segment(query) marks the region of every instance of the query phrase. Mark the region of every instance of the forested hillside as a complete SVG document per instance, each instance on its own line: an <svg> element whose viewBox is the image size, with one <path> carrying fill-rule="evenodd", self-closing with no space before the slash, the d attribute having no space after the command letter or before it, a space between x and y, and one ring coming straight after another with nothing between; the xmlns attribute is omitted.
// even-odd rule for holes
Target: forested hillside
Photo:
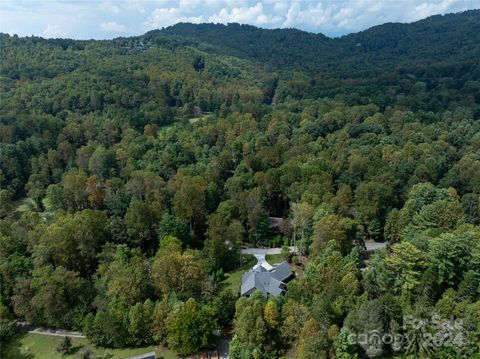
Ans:
<svg viewBox="0 0 480 359"><path fill-rule="evenodd" d="M116 347L162 344L184 356L215 346L217 329L233 328L230 358L391 358L403 355L426 358L479 358L480 345L480 10L428 18L411 24L387 24L336 39L292 29L266 30L244 25L180 24L140 36L106 41L85 41L0 35L0 187L0 331L2 343L15 342L15 320L46 327L81 330L97 346ZM294 236L303 256L284 254L298 273L284 296L264 299L260 294L241 299L224 281L248 259L240 256L240 246L292 246ZM389 242L368 260L363 252L364 241ZM290 224L275 234L270 230L268 217L288 217Z"/></svg>

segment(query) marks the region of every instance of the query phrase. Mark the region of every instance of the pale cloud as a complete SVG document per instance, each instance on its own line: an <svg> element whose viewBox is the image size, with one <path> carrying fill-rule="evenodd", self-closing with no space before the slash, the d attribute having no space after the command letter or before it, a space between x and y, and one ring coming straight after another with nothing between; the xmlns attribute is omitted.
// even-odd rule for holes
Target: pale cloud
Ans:
<svg viewBox="0 0 480 359"><path fill-rule="evenodd" d="M435 14L442 13L448 10L448 8L454 4L456 0L445 0L438 3L434 3L424 2L414 7L414 8L411 12L410 17L412 21L418 20ZM476 6L480 6L480 2L478 2Z"/></svg>
<svg viewBox="0 0 480 359"><path fill-rule="evenodd" d="M66 32L57 25L54 25L48 24L46 28L43 30L42 35L43 37L48 38L59 38L66 37Z"/></svg>
<svg viewBox="0 0 480 359"><path fill-rule="evenodd" d="M425 0L421 2L416 0L390 1L368 0L339 0L335 1L307 2L291 2L285 17L282 27L299 27L309 31L326 33L328 35L342 34L364 30L372 26L387 22L409 22L416 21L435 14L444 14L450 12L464 11L470 8L480 7L480 1L458 0Z"/></svg>
<svg viewBox="0 0 480 359"><path fill-rule="evenodd" d="M306 8L301 8L299 3L295 3L290 6L286 18L283 24L283 27L297 27L300 23L312 27L319 27L327 25L331 22L334 14L334 6L330 5L325 6L321 3L317 3ZM342 9L338 10L342 12Z"/></svg>
<svg viewBox="0 0 480 359"><path fill-rule="evenodd" d="M206 22L202 16L194 17L188 17L183 15L181 11L177 8L156 8L150 15L145 23L146 26L151 29L164 27L172 25L181 22L186 22L197 23Z"/></svg>
<svg viewBox="0 0 480 359"><path fill-rule="evenodd" d="M117 14L120 12L120 8L117 6L109 2L104 2L100 3L99 7L101 10L111 14Z"/></svg>
<svg viewBox="0 0 480 359"><path fill-rule="evenodd" d="M276 14L283 15L287 11L288 7L288 5L286 1L276 1L275 3L274 1L273 9Z"/></svg>
<svg viewBox="0 0 480 359"><path fill-rule="evenodd" d="M124 25L111 21L107 22L104 22L100 24L100 27L101 31L107 32L122 33L127 31L127 29Z"/></svg>
<svg viewBox="0 0 480 359"><path fill-rule="evenodd" d="M249 7L234 7L229 10L226 8L222 8L218 14L213 15L208 18L209 22L218 23L227 23L231 22L244 23L256 25L260 25L279 24L282 19L278 16L270 15L264 13L264 8L262 3L258 3L253 6Z"/></svg>
<svg viewBox="0 0 480 359"><path fill-rule="evenodd" d="M432 15L463 11L469 9L480 8L480 0L318 0L314 1L304 0L123 0L75 1L57 0L41 1L7 0L0 3L0 31L24 36L32 34L47 37L100 38L110 38L116 36L140 35L149 30L173 25L179 22L201 23L205 22L224 23L235 22L254 25L266 28L282 28L289 27L317 33L323 33L329 36L338 36L367 29L372 26L387 22L412 22Z"/></svg>
<svg viewBox="0 0 480 359"><path fill-rule="evenodd" d="M131 11L135 11L141 14L145 14L146 13L146 9L143 2L131 1L130 1L126 3L121 6L126 10L130 12Z"/></svg>
<svg viewBox="0 0 480 359"><path fill-rule="evenodd" d="M213 8L227 6L229 2L222 0L179 0L178 4L178 8L187 11L191 12L195 10L198 11L203 10L198 8L204 8L202 9L209 8Z"/></svg>

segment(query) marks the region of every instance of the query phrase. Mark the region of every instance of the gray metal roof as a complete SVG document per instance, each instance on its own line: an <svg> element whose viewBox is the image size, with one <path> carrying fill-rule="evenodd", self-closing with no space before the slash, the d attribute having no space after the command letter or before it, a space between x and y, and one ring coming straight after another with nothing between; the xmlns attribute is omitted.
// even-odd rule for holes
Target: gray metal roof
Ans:
<svg viewBox="0 0 480 359"><path fill-rule="evenodd" d="M265 297L269 295L277 296L285 290L285 281L291 278L293 274L287 262L283 262L269 271L262 266L259 266L249 271L242 274L241 296L249 295L258 289L262 292Z"/></svg>
<svg viewBox="0 0 480 359"><path fill-rule="evenodd" d="M130 357L126 358L129 359L156 359L156 353L154 352L150 352L146 353Z"/></svg>
<svg viewBox="0 0 480 359"><path fill-rule="evenodd" d="M293 273L289 266L287 262L284 261L277 266L275 267L274 271L271 272L272 277L279 281L283 282L289 279L293 274Z"/></svg>

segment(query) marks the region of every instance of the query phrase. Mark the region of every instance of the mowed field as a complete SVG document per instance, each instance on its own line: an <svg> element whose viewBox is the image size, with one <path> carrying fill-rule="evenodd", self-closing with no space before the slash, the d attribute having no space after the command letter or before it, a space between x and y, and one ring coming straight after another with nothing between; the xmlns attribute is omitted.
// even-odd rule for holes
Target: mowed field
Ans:
<svg viewBox="0 0 480 359"><path fill-rule="evenodd" d="M257 261L253 255L247 255L243 254L242 259L243 265L235 270L236 271L229 272L225 274L225 278L221 283L223 288L227 288L233 292L234 294L238 294L240 290L242 274L246 271L250 270L254 266Z"/></svg>
<svg viewBox="0 0 480 359"><path fill-rule="evenodd" d="M86 339L78 338L72 338L73 349L71 355L61 355L56 349L62 337L51 336L29 333L20 335L15 341L7 346L5 356L1 359L66 359L75 358L77 353L87 348L93 352L96 356L122 359L148 352L155 351L158 358L171 359L176 359L179 357L176 354L160 346L152 346L136 348L113 349L97 348Z"/></svg>

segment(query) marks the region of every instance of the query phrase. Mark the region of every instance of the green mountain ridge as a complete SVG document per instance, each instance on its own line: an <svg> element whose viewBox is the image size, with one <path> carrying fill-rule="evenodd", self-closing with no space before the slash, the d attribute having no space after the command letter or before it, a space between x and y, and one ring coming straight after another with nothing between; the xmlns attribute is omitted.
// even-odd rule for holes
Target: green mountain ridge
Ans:
<svg viewBox="0 0 480 359"><path fill-rule="evenodd" d="M15 332L18 319L37 326L83 331L92 346L116 348L164 346L183 356L214 349L218 330L233 334L229 355L233 359L315 358L342 359L411 357L441 359L478 358L480 343L480 10L427 18L410 24L386 24L336 39L292 29L265 30L246 25L180 24L134 37L84 41L0 35L0 329L2 358L37 357L21 344L35 339ZM265 298L260 294L239 298L240 280L253 259L241 254L241 248L294 246L302 250L292 255L285 247L276 258L286 259L297 273L282 296ZM366 254L365 242L388 242L386 248ZM70 341L59 339L57 353L73 355ZM413 338L411 344L391 342L392 338ZM384 341L360 339L373 333ZM431 344L431 338L443 338L446 342Z"/></svg>
<svg viewBox="0 0 480 359"><path fill-rule="evenodd" d="M369 53L387 52L386 56L401 55L407 55L413 51L418 52L423 51L426 45L432 48L432 43L437 42L435 52L442 48L457 51L472 44L478 52L478 39L480 10L472 10L457 14L437 15L410 24L390 23L376 26L358 33L354 33L337 38L329 38L321 34L315 34L293 29L281 29L267 30L248 25L231 24L227 25L215 24L179 24L162 29L149 32L145 36L153 36L160 33L180 36L199 41L217 45L247 58L274 63L280 62L281 66L288 66L289 60L293 66L302 67L316 60L316 66L322 66L322 62L337 61L336 55L351 56L368 52ZM307 64L303 64L293 57L294 55L307 56ZM438 53L439 57L446 55L443 51ZM275 58L282 54L285 58ZM285 55L291 51L291 57Z"/></svg>

